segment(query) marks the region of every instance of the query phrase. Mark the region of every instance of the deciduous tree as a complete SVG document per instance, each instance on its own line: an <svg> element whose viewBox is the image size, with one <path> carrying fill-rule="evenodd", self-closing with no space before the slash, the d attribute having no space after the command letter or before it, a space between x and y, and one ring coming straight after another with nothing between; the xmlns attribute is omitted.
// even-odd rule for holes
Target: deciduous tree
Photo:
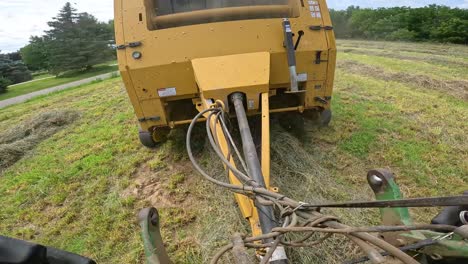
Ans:
<svg viewBox="0 0 468 264"><path fill-rule="evenodd" d="M49 62L48 59L48 55L47 40L43 37L32 36L30 39L30 43L24 47L20 50L23 61L27 66L31 70L35 71L48 69Z"/></svg>

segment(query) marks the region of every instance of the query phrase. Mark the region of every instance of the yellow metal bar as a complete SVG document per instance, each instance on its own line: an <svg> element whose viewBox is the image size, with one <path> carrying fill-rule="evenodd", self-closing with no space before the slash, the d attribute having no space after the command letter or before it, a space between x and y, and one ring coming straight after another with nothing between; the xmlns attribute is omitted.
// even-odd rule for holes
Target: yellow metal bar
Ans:
<svg viewBox="0 0 468 264"><path fill-rule="evenodd" d="M266 187L268 190L270 187L270 135L269 100L269 93L262 93L261 97L262 109L262 117L261 152L261 161L262 171Z"/></svg>
<svg viewBox="0 0 468 264"><path fill-rule="evenodd" d="M273 109L269 111L269 113L273 113L290 112L297 111L301 113L304 112L304 107L302 106L298 106L296 107L291 107L285 108Z"/></svg>
<svg viewBox="0 0 468 264"><path fill-rule="evenodd" d="M182 125L190 124L193 121L191 120L183 120L179 121L171 121L169 124L171 128L173 128L177 126ZM206 118L201 118L197 121L200 122L205 122L206 120Z"/></svg>
<svg viewBox="0 0 468 264"><path fill-rule="evenodd" d="M235 194L235 198L238 204L243 217L247 219L250 223L253 236L257 236L262 234L258 213L253 203L253 201L246 196L239 194ZM222 131L221 123L215 123L214 120L210 120L211 128L212 132L216 131L216 134L213 134L216 138L223 154L227 159L229 150L228 147L228 142ZM197 107L199 111L203 111L203 109L208 109L211 105L213 103L212 100L205 100L202 95L202 107ZM233 173L229 170L229 180L231 184L242 186L242 184ZM230 158L230 163L235 166L234 160ZM204 117L207 118L208 114Z"/></svg>

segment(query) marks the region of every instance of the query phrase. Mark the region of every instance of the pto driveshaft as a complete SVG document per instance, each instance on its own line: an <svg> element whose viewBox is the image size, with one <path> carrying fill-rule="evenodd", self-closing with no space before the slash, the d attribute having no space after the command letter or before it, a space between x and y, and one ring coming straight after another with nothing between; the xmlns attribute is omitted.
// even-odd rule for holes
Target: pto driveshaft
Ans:
<svg viewBox="0 0 468 264"><path fill-rule="evenodd" d="M261 168L261 165L257 154L256 147L253 140L247 117L244 107L244 95L240 93L235 93L231 96L231 100L234 106L241 136L245 161L247 166L249 177L262 187L265 187L265 182ZM267 234L271 232L273 228L278 227L278 223L275 219L272 206L263 205L256 203L256 207L258 211L261 228L263 234ZM274 260L269 263L280 264L284 264L288 263L284 248L278 247L273 255L275 260ZM265 243L269 243L273 242L273 239L268 239L263 242Z"/></svg>

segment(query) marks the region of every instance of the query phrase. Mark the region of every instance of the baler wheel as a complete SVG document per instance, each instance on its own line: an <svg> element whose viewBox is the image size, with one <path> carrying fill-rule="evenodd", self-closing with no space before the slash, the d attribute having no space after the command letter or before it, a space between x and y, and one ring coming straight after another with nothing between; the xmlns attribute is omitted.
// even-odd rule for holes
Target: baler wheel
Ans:
<svg viewBox="0 0 468 264"><path fill-rule="evenodd" d="M321 127L327 127L331 121L332 119L332 111L330 109L326 109L321 112L320 113L319 119L319 123Z"/></svg>
<svg viewBox="0 0 468 264"><path fill-rule="evenodd" d="M158 142L155 141L151 132L145 131L141 129L139 129L139 137L141 144L148 148L155 148L159 145Z"/></svg>

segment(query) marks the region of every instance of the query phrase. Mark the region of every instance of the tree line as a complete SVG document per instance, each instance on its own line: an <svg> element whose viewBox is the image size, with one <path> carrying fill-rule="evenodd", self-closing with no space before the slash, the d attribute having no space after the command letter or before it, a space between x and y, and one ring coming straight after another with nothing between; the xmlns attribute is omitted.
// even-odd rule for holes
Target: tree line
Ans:
<svg viewBox="0 0 468 264"><path fill-rule="evenodd" d="M13 84L28 81L32 79L31 73L27 67L22 61L21 56L19 52L15 52L11 53L5 54L0 54L0 93L5 92L7 86Z"/></svg>
<svg viewBox="0 0 468 264"><path fill-rule="evenodd" d="M113 47L114 31L113 21L105 22L100 22L92 15L86 12L80 13L69 3L66 3L64 7L59 11L58 15L48 22L49 30L42 36L31 36L29 43L18 52L9 54L0 54L0 93L5 92L8 85L25 81L32 79L31 71L46 71L57 76L65 72L72 70L89 70L94 65L109 61L115 58L115 52Z"/></svg>
<svg viewBox="0 0 468 264"><path fill-rule="evenodd" d="M418 8L402 7L382 8L374 9L351 6L344 10L330 10L332 20L336 36L339 38L350 38L376 40L407 41L431 41L445 43L468 44L468 9L452 8L444 6L434 5Z"/></svg>

